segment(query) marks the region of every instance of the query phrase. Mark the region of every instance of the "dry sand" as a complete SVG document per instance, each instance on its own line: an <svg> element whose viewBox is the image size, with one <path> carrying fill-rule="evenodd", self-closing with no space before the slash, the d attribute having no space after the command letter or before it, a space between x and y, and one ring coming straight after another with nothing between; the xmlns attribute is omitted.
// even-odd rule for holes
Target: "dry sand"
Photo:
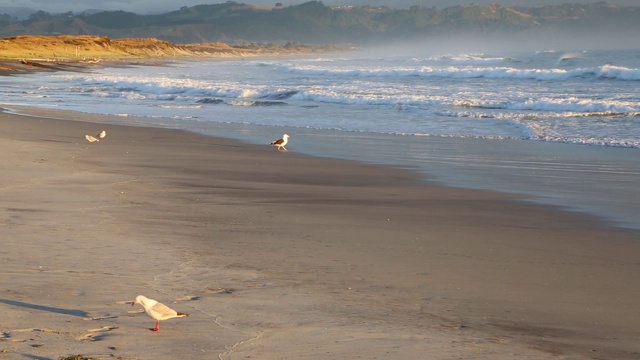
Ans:
<svg viewBox="0 0 640 360"><path fill-rule="evenodd" d="M514 197L488 192L448 188L422 182L411 172L386 167L302 156L270 147L251 145L179 131L27 117L0 113L0 213L3 219L0 229L0 359L53 359L78 354L101 359L283 359L640 359L640 234L605 227L594 218L519 201ZM140 293L192 316L163 322L160 332L150 332L155 322L129 303ZM107 130L107 138L89 145L83 136Z"/></svg>

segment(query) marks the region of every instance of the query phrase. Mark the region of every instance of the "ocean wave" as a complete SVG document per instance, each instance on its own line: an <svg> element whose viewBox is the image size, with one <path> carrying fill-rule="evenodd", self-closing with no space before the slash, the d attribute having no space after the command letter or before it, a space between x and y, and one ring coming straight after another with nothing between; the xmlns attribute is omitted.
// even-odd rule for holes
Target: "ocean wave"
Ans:
<svg viewBox="0 0 640 360"><path fill-rule="evenodd" d="M281 65L283 71L291 72L311 76L373 77L397 78L406 77L440 78L463 79L479 78L498 79L528 80L547 81L561 81L570 79L585 78L608 79L631 81L640 81L640 69L609 65L589 68L580 68L568 70L564 69L521 69L510 67L466 67L454 66L436 67L432 66L416 67L399 67L359 68L337 67L333 68L305 65L301 66Z"/></svg>
<svg viewBox="0 0 640 360"><path fill-rule="evenodd" d="M297 90L278 90L271 92L267 92L266 94L262 94L260 97L262 98L274 100L283 100L288 99L294 96L300 92Z"/></svg>
<svg viewBox="0 0 640 360"><path fill-rule="evenodd" d="M596 146L640 149L640 140L634 139L622 139L612 136L603 137L583 136L576 136L553 134L537 134L533 133L529 135L518 136L466 134L462 133L454 134L422 133L394 133L397 135L427 137L460 138L473 138L494 140L501 139L524 140L530 140L569 144Z"/></svg>
<svg viewBox="0 0 640 360"><path fill-rule="evenodd" d="M419 62L425 61L428 62L432 62L449 63L455 65L492 65L503 64L508 62L513 59L506 57L495 57L490 55L482 54L462 54L458 55L446 55L434 57L431 57L427 59L414 59Z"/></svg>
<svg viewBox="0 0 640 360"><path fill-rule="evenodd" d="M543 135L541 136L535 136L531 138L533 140L562 143L582 145L602 146L609 147L634 148L640 148L640 141L629 139L621 139L613 137L605 137L601 138L595 137L585 137L585 138L566 136Z"/></svg>
<svg viewBox="0 0 640 360"><path fill-rule="evenodd" d="M628 140L623 140L612 138L581 138L557 136L535 136L529 137L525 136L521 137L509 136L495 136L473 135L451 135L429 134L396 134L399 135L404 135L430 137L455 138L472 138L494 140L503 140L507 139L516 140L528 140L543 141L557 143L581 145L597 146L623 148L640 148L640 141Z"/></svg>
<svg viewBox="0 0 640 360"><path fill-rule="evenodd" d="M288 99L298 94L299 90L285 87L246 85L235 82L222 82L216 83L187 79L149 78L102 76L89 76L79 77L75 75L64 75L70 79L82 81L83 86L76 86L72 90L77 92L91 94L102 97L120 97L132 99L175 100L180 96L185 97L196 97L201 98L203 102L216 101L221 98L238 99L261 99L277 101Z"/></svg>
<svg viewBox="0 0 640 360"><path fill-rule="evenodd" d="M224 103L224 100L216 98L204 98L196 100L197 103L208 104L219 104Z"/></svg>
<svg viewBox="0 0 640 360"><path fill-rule="evenodd" d="M269 106L286 104L290 100L317 103L326 103L348 105L375 105L395 107L399 111L413 110L414 108L433 109L453 108L456 116L486 118L495 117L495 111L485 111L478 115L477 111L459 111L454 108L506 111L522 111L560 113L570 113L575 116L627 116L640 113L640 104L636 97L631 96L621 99L609 99L569 97L553 97L531 98L526 93L522 96L511 94L499 97L473 93L467 98L454 94L420 91L407 87L380 87L377 83L364 80L342 82L322 85L248 85L236 82L209 82L184 79L106 77L102 76L88 77L82 78L85 86L74 86L72 90L96 97L111 98L121 98L131 100L156 100L166 102L188 102L206 104L217 104L226 103L236 106ZM612 68L602 72L612 76L620 76L620 70Z"/></svg>
<svg viewBox="0 0 640 360"><path fill-rule="evenodd" d="M552 98L532 100L531 99L506 101L497 100L471 99L454 100L453 105L458 107L501 110L536 111L540 111L556 113L570 113L572 117L578 114L588 114L591 116L599 116L596 114L601 114L605 116L624 115L631 115L640 112L640 104L636 101L603 100L593 99L584 99L573 97L565 98Z"/></svg>
<svg viewBox="0 0 640 360"><path fill-rule="evenodd" d="M517 98L511 99L486 98L482 97L461 99L454 96L419 94L372 93L347 91L339 91L328 89L302 91L296 95L296 99L314 102L350 105L369 105L390 106L399 111L412 111L417 108L424 110L445 109L434 115L458 114L455 117L467 117L490 118L504 112L537 112L544 113L550 116L574 117L579 116L637 116L640 111L640 103L636 100L595 99L570 97L562 98L521 99ZM462 110L459 108L472 110Z"/></svg>
<svg viewBox="0 0 640 360"><path fill-rule="evenodd" d="M166 109L198 109L203 107L200 105L158 105L158 107Z"/></svg>
<svg viewBox="0 0 640 360"><path fill-rule="evenodd" d="M237 106L254 106L259 107L280 106L287 105L287 103L286 102L278 101L259 101L237 100L232 100L226 103L230 104L228 105Z"/></svg>

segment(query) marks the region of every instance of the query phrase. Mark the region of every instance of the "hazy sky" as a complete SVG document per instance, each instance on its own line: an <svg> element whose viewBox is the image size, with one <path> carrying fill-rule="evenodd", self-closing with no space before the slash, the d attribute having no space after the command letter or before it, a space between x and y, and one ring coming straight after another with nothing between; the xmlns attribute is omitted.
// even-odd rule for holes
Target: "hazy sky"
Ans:
<svg viewBox="0 0 640 360"><path fill-rule="evenodd" d="M78 13L88 9L115 10L124 10L138 13L163 12L176 10L183 6L192 6L202 4L217 4L226 2L226 0L215 0L211 1L201 0L0 0L0 7L27 7L54 13L71 11ZM391 8L407 8L413 5L418 5L428 7L435 6L440 8L463 4L468 4L472 3L479 4L497 3L502 5L511 6L517 5L534 6L549 4L578 3L589 3L598 2L596 0L473 0L322 0L326 6L343 5L356 5L387 6ZM271 6L279 2L286 6L297 5L308 1L306 0L238 0L237 2L242 3ZM610 0L611 3L640 6L639 0Z"/></svg>

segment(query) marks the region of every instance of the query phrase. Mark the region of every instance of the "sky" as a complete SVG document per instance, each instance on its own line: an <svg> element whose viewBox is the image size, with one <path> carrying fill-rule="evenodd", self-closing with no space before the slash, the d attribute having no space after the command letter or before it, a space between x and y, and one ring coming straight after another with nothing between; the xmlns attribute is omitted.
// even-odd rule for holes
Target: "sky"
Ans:
<svg viewBox="0 0 640 360"><path fill-rule="evenodd" d="M123 10L142 14L166 12L176 10L183 6L193 6L201 4L217 4L226 2L226 0L214 0L210 1L204 0L0 0L0 8L11 7L26 7L53 13L62 13L71 11L75 13L80 13L85 10L95 9L104 10ZM442 8L456 5L496 3L507 6L536 6L569 3L593 3L599 0L460 0L321 0L326 6L347 5L355 5L386 6L392 8L408 8L413 5ZM309 0L237 0L237 2L257 5L272 6L279 2L286 6L298 5ZM640 6L639 0L609 0L609 3Z"/></svg>

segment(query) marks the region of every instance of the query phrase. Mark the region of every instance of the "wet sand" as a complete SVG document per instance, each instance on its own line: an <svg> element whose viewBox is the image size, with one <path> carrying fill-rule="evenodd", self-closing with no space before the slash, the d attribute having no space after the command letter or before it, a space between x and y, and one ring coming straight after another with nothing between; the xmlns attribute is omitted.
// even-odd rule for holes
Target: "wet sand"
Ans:
<svg viewBox="0 0 640 360"><path fill-rule="evenodd" d="M377 359L637 359L640 355L640 245L638 233L611 228L592 217L520 201L515 196L445 187L423 182L417 174L390 167L319 158L175 130L28 117L0 113L0 211L2 215L0 265L0 357L11 359L53 359L78 354L103 359L192 359L287 358L322 359L360 358ZM149 331L155 322L130 303L138 293L158 300L191 317L166 320L158 333ZM83 136L107 130L106 139L89 145Z"/></svg>

